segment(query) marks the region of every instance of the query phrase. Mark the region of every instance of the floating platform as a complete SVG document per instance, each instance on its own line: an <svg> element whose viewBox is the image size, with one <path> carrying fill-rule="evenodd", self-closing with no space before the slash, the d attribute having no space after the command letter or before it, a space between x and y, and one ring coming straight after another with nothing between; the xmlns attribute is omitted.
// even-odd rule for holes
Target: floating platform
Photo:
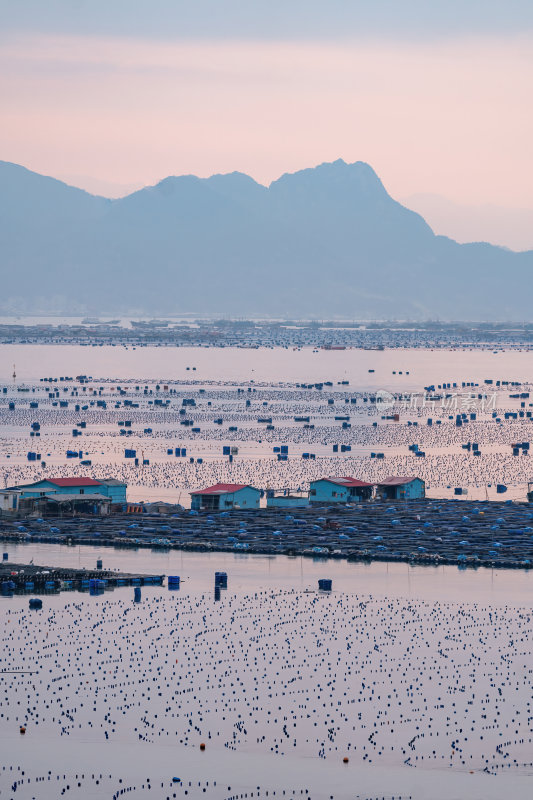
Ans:
<svg viewBox="0 0 533 800"><path fill-rule="evenodd" d="M403 561L422 564L453 564L463 567L533 568L533 507L528 504L431 499L302 508L297 510L275 509L235 510L223 512L181 512L172 516L119 514L104 518L83 518L5 522L0 529L0 539L7 541L51 543L134 549L212 551L372 561ZM123 574L112 573L112 580L125 579ZM99 570L94 577L105 578L105 573ZM8 562L4 562L3 569L12 569Z"/></svg>
<svg viewBox="0 0 533 800"><path fill-rule="evenodd" d="M12 563L5 561L0 564L0 593L4 595L16 593L38 594L43 593L55 593L68 590L87 591L96 588L101 591L126 586L133 586L162 585L165 575L152 575L121 573L113 571L50 567L31 564Z"/></svg>

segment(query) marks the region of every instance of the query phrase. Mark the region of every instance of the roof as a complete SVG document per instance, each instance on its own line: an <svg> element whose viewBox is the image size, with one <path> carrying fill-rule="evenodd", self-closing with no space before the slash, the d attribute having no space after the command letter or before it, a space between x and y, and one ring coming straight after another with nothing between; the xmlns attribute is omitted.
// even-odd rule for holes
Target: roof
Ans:
<svg viewBox="0 0 533 800"><path fill-rule="evenodd" d="M207 488L190 492L191 495L223 494L236 492L245 488L255 488L245 484L232 484L219 483Z"/></svg>
<svg viewBox="0 0 533 800"><path fill-rule="evenodd" d="M423 480L416 476L406 477L397 477L391 476L381 481L376 485L381 486L394 486L401 485L413 482L415 480Z"/></svg>
<svg viewBox="0 0 533 800"><path fill-rule="evenodd" d="M25 490L41 486L44 484L49 483L59 487L96 486L102 485L100 481L85 477L80 477L76 478L73 477L69 478L42 478L29 484L19 484L13 487L7 487L16 489Z"/></svg>
<svg viewBox="0 0 533 800"><path fill-rule="evenodd" d="M370 487L374 485L374 484L363 481L350 477L344 476L346 477L328 477L317 480L322 480L341 486L345 486L351 488ZM313 483L317 481L312 481Z"/></svg>
<svg viewBox="0 0 533 800"><path fill-rule="evenodd" d="M43 479L53 484L61 487L62 486L66 487L75 486L97 486L101 485L101 482L87 477L73 477L69 478L53 478Z"/></svg>
<svg viewBox="0 0 533 800"><path fill-rule="evenodd" d="M69 494L71 493L57 494L46 494L44 498L45 499L49 501L58 503L69 502L85 502L104 501L110 503L111 499L107 496L96 493L85 495L80 495L79 493ZM43 498L35 498L39 500Z"/></svg>
<svg viewBox="0 0 533 800"><path fill-rule="evenodd" d="M100 485L111 486L126 486L128 485L124 482L116 479L111 478L107 479L102 479L98 481L97 481Z"/></svg>

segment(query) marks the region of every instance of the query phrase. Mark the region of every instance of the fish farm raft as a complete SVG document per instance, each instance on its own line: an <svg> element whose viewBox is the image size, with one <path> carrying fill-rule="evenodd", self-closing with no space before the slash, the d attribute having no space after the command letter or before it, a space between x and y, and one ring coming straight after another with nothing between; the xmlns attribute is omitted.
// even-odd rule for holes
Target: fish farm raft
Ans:
<svg viewBox="0 0 533 800"><path fill-rule="evenodd" d="M146 575L121 573L99 569L94 571L83 569L48 567L31 564L15 564L4 560L0 565L0 591L3 596L22 593L54 593L67 590L87 591L92 594L101 594L107 589L129 586L163 585L164 575Z"/></svg>
<svg viewBox="0 0 533 800"><path fill-rule="evenodd" d="M533 562L533 507L526 503L437 500L413 500L304 508L292 513L279 509L233 510L220 513L184 511L171 516L118 514L106 518L82 517L4 522L0 526L0 537L3 541L34 542L137 549L141 548L228 552L344 559L355 561L383 561L425 564L454 564L460 567L532 568ZM129 578L123 575L107 578L101 571L95 577L120 580Z"/></svg>

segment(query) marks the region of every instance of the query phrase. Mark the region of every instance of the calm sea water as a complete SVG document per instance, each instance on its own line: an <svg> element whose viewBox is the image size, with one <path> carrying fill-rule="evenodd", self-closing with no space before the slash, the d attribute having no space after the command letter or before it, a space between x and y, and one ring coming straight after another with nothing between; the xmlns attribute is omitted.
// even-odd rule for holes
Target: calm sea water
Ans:
<svg viewBox="0 0 533 800"><path fill-rule="evenodd" d="M533 358L527 351L506 351L403 349L372 351L353 349L334 351L303 349L265 348L147 347L55 345L28 345L0 345L0 382L11 383L14 364L18 381L35 381L42 377L72 376L86 374L97 378L167 380L225 381L282 383L349 380L351 387L366 390L386 389L396 391L420 389L426 385L453 382L471 381L482 383L486 378L533 382Z"/></svg>
<svg viewBox="0 0 533 800"><path fill-rule="evenodd" d="M529 602L533 592L533 571L513 571L484 569L464 570L449 566L412 566L408 564L381 563L361 564L319 559L225 553L200 553L141 549L137 551L87 546L68 546L33 543L27 544L3 544L2 551L9 553L9 561L15 563L34 563L39 565L95 569L97 560L102 558L104 568L132 573L180 575L183 591L197 593L212 590L214 571L221 570L228 572L230 592L242 594L259 588L272 589L316 590L318 578L331 577L336 591L451 602L458 601L518 605Z"/></svg>
<svg viewBox="0 0 533 800"><path fill-rule="evenodd" d="M180 574L184 583L177 593L158 587L143 587L141 604L133 605L131 587L95 597L74 592L44 597L43 612L27 613L27 597L1 598L2 670L16 670L0 676L0 744L2 751L0 790L8 798L13 780L20 781L15 798L51 800L64 795L73 798L111 798L124 788L133 799L148 795L159 798L183 797L216 800L239 797L305 796L314 800L408 800L443 800L451 797L494 800L511 791L516 800L530 797L530 733L524 709L530 695L529 603L533 578L526 574L374 564L367 566L296 559L213 554L132 552L39 545L7 545L11 561L33 558L35 563L92 566L100 555L106 567ZM213 600L213 573L217 568L228 571L228 589L218 603ZM333 577L334 591L329 595L315 593L317 577ZM172 785L172 775L181 776L182 786ZM24 738L17 733L20 724L28 726ZM349 767L341 762L348 752ZM199 742L208 742L203 754Z"/></svg>

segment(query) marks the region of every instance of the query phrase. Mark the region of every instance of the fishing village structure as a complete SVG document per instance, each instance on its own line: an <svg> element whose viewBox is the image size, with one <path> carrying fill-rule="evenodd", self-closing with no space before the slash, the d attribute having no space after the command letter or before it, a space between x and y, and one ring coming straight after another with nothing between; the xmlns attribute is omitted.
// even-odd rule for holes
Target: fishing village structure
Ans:
<svg viewBox="0 0 533 800"><path fill-rule="evenodd" d="M425 495L425 482L421 479L417 477L397 477L391 476L379 482L376 486L378 495L384 500L424 499Z"/></svg>
<svg viewBox="0 0 533 800"><path fill-rule="evenodd" d="M16 513L20 496L20 492L14 489L6 489L0 492L0 511L2 514L7 513Z"/></svg>
<svg viewBox="0 0 533 800"><path fill-rule="evenodd" d="M246 508L248 509L259 508L261 494L260 490L248 485L218 483L216 485L192 492L191 493L191 510L197 510L222 511L234 508Z"/></svg>
<svg viewBox="0 0 533 800"><path fill-rule="evenodd" d="M267 489L266 494L266 502L267 508L280 508L289 509L304 508L309 505L309 497L308 493L302 492L298 492L294 493L289 490L276 491L271 489Z"/></svg>
<svg viewBox="0 0 533 800"><path fill-rule="evenodd" d="M310 501L314 503L345 503L367 501L377 497L382 500L425 499L425 482L417 477L399 477L391 476L377 483L371 483L351 477L335 477L323 478L310 483Z"/></svg>
<svg viewBox="0 0 533 800"><path fill-rule="evenodd" d="M372 483L348 476L320 478L311 482L309 492L262 490L247 484L218 483L212 486L190 492L192 511L225 511L235 509L258 509L266 493L266 508L301 508L313 504L341 504L367 502L374 499L385 500L420 500L425 498L425 482L418 477L399 477L391 476L378 483ZM52 515L56 512L72 511L104 515L113 511L118 512L134 510L140 512L153 510L150 503L127 504L127 484L115 479L95 479L87 477L67 477L63 478L46 478L27 484L16 485L0 492L0 512L4 515L22 514L37 511L44 514ZM171 509L175 509L175 504L164 504Z"/></svg>
<svg viewBox="0 0 533 800"><path fill-rule="evenodd" d="M28 484L24 484L12 487L20 492L21 499L40 497L44 497L48 495L69 495L90 496L99 495L104 496L114 503L125 503L127 485L115 479L107 479L97 480L87 477L69 477L67 478L47 478Z"/></svg>
<svg viewBox="0 0 533 800"><path fill-rule="evenodd" d="M358 502L362 500L369 500L372 496L373 484L350 477L329 477L310 482L310 501L318 503L331 502L337 503Z"/></svg>
<svg viewBox="0 0 533 800"><path fill-rule="evenodd" d="M115 479L96 480L88 477L69 477L67 478L46 478L32 483L15 486L4 491L1 509L3 513L17 512L24 513L36 512L48 515L61 514L66 511L104 515L108 515L114 505L115 510L121 510L126 501L127 484Z"/></svg>

